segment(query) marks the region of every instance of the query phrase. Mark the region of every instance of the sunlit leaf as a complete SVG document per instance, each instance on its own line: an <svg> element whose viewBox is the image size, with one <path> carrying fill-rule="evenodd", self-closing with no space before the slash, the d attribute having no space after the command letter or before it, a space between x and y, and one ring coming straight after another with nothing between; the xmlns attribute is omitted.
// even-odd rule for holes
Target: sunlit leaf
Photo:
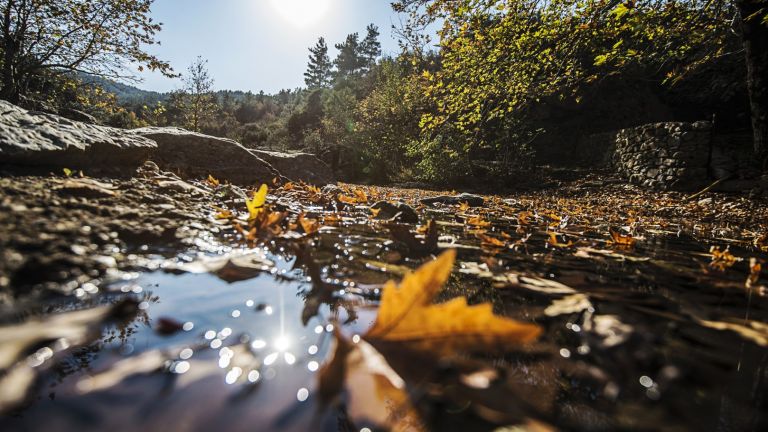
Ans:
<svg viewBox="0 0 768 432"><path fill-rule="evenodd" d="M246 197L246 205L249 212L249 219L252 220L256 219L263 210L265 205L268 188L266 184L263 184L259 189L259 190L253 193L253 198L249 200Z"/></svg>
<svg viewBox="0 0 768 432"><path fill-rule="evenodd" d="M385 285L378 316L373 326L364 337L373 343L396 343L414 349L445 354L463 351L503 351L508 348L535 340L541 332L539 326L519 322L494 315L491 304L467 305L465 298L457 298L442 304L433 305L432 301L446 282L452 270L456 251L450 250L405 277L399 285L391 281Z"/></svg>

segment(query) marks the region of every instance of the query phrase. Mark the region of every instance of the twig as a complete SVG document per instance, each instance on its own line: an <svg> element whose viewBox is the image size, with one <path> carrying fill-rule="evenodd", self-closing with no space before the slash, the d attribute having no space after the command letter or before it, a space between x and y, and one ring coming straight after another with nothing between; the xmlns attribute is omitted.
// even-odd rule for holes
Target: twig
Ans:
<svg viewBox="0 0 768 432"><path fill-rule="evenodd" d="M730 179L732 176L732 174L725 177L719 179L700 191L686 198L685 200L690 200L694 199L707 192L721 183L725 181Z"/></svg>

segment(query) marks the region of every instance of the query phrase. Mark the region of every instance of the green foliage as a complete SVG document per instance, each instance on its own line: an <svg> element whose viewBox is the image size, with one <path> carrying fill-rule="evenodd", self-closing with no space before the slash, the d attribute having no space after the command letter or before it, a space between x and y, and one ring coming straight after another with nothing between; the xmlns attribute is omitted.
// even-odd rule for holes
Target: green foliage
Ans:
<svg viewBox="0 0 768 432"><path fill-rule="evenodd" d="M310 54L307 70L304 74L305 78L305 82L309 89L322 88L330 86L332 75L331 70L332 64L328 55L328 48L324 38L320 37L317 44L313 47L309 48Z"/></svg>
<svg viewBox="0 0 768 432"><path fill-rule="evenodd" d="M357 125L357 139L362 150L363 172L366 177L379 182L403 179L414 175L413 168L414 162L419 160L418 154L419 148L418 138L420 133L419 122L420 113L426 111L426 103L420 77L412 73L406 62L390 59L385 59L372 71L373 89L368 96L361 100L356 109Z"/></svg>
<svg viewBox="0 0 768 432"><path fill-rule="evenodd" d="M538 121L548 107L579 104L585 95L594 94L605 77L622 76L624 80L673 85L692 78L696 73L717 62L741 61L738 36L731 31L734 7L724 0L646 0L642 1L574 0L405 0L394 3L394 8L411 18L402 33L414 47L421 43L419 29L440 23L439 38L441 66L438 70L425 72L426 94L436 109L422 113L421 118L425 173L438 173L445 164L474 175L484 170L497 177L526 166L531 156L529 143L539 132ZM740 82L739 77L729 76L728 82Z"/></svg>
<svg viewBox="0 0 768 432"><path fill-rule="evenodd" d="M115 78L126 77L127 65L136 64L141 71L145 68L172 75L170 66L147 52L145 48L156 43L155 34L162 28L149 17L152 0L1 0L0 5L0 52L3 58L0 73L3 97L14 102L34 90L33 86L40 83L41 79L73 72L84 72L95 75Z"/></svg>

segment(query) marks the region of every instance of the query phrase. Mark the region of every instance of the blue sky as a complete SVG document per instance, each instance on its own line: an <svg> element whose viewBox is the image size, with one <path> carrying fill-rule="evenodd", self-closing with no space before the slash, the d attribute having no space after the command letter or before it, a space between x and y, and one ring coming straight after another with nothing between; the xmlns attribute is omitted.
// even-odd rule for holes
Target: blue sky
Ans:
<svg viewBox="0 0 768 432"><path fill-rule="evenodd" d="M381 34L380 40L385 54L397 54L398 46L391 29L392 23L398 23L398 17L391 9L389 0L155 0L152 11L153 19L163 23L163 30L157 35L162 44L149 50L170 63L177 72L184 72L191 61L199 55L208 60L208 67L217 89L264 91L270 94L284 88L295 88L304 85L303 76L307 61L308 48L316 43L318 37L323 36L329 44L332 59L335 55L334 43L343 41L347 34L357 32L364 36L366 26L370 23L378 24ZM148 90L169 91L181 86L180 81L165 78L158 74L142 74L144 81L137 86ZM323 12L322 2L327 3Z"/></svg>

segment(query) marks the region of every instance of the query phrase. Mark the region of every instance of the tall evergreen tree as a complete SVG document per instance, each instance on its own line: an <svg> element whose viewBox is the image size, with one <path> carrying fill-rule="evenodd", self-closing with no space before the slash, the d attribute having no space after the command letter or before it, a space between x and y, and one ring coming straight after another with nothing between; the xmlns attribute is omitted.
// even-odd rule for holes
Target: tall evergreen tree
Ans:
<svg viewBox="0 0 768 432"><path fill-rule="evenodd" d="M210 118L217 106L216 100L213 93L213 79L211 78L207 69L207 61L198 56L188 68L188 72L184 79L184 114L187 126L196 132L200 132L202 124L206 120Z"/></svg>
<svg viewBox="0 0 768 432"><path fill-rule="evenodd" d="M344 43L336 44L334 45L339 52L334 62L337 69L337 77L347 77L355 74L359 72L362 65L360 50L361 46L358 33L354 33L348 35Z"/></svg>
<svg viewBox="0 0 768 432"><path fill-rule="evenodd" d="M310 89L328 87L331 81L331 69L332 65L328 53L328 47L323 37L319 37L317 44L313 47L309 48L310 53L307 70L304 74L306 84Z"/></svg>
<svg viewBox="0 0 768 432"><path fill-rule="evenodd" d="M378 27L373 24L369 24L366 30L367 33L360 46L360 56L366 70L370 70L375 65L377 58L381 56L381 44L378 39L380 35Z"/></svg>

